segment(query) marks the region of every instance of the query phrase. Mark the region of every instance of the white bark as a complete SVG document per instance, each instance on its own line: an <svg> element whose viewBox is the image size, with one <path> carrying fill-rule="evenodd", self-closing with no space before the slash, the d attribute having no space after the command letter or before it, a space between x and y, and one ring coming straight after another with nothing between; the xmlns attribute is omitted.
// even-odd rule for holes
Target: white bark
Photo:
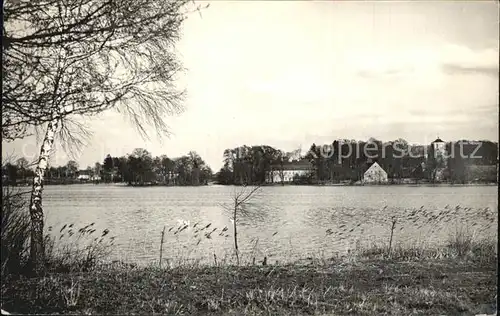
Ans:
<svg viewBox="0 0 500 316"><path fill-rule="evenodd" d="M55 116L48 124L46 133L40 150L40 154L33 182L32 189L30 206L31 228L31 237L30 258L36 273L41 272L44 264L44 244L43 231L44 223L42 203L43 180L48 166L49 159L53 146L55 135L61 123L61 119L60 116Z"/></svg>

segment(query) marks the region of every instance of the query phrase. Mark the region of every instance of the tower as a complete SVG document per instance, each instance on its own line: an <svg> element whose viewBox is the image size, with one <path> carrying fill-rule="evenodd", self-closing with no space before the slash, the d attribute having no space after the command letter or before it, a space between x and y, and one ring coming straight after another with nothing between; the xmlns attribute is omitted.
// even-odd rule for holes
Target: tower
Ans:
<svg viewBox="0 0 500 316"><path fill-rule="evenodd" d="M434 140L431 144L433 152L432 154L433 154L432 158L438 161L441 160L445 161L446 151L446 143L438 137L435 141Z"/></svg>
<svg viewBox="0 0 500 316"><path fill-rule="evenodd" d="M436 140L431 143L431 154L429 160L431 166L430 170L432 175L431 176L432 180L440 181L444 179L444 171L446 170L447 166L446 143L442 140L438 136Z"/></svg>

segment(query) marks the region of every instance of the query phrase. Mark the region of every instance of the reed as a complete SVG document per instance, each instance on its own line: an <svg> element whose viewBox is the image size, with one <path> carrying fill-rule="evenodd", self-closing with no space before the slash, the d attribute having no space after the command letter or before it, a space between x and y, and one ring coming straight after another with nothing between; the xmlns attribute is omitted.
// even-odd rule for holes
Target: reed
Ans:
<svg viewBox="0 0 500 316"><path fill-rule="evenodd" d="M326 236L332 239L332 244L353 240L354 236L361 236L356 244L358 248L361 242L370 240L370 236L366 234L364 230L372 230L375 226L384 229L388 228L388 245L380 248L380 239L378 241L377 251L382 251L386 257L390 257L394 251L396 238L401 235L405 235L406 240L400 239L399 243L403 242L410 245L414 244L422 235L429 239L436 234L440 234L439 239L443 241L443 233L459 226L461 231L456 231L453 238L448 237L454 241L448 241L447 249L455 248L459 258L471 248L471 239L477 240L489 237L485 232L490 231L493 225L497 222L493 211L488 208L475 209L458 205L452 208L448 204L445 208L430 210L423 207L412 209L390 209L386 206L380 210L372 209L361 210L350 208L346 208L339 210L333 210L332 215L338 219L336 227L326 229ZM483 236L474 235L481 231Z"/></svg>
<svg viewBox="0 0 500 316"><path fill-rule="evenodd" d="M162 266L162 262L163 248L165 232L166 226L164 226L164 227L161 234L160 249L159 265L160 269Z"/></svg>
<svg viewBox="0 0 500 316"><path fill-rule="evenodd" d="M100 265L106 262L114 246L115 237L109 235L109 229L98 230L95 226L94 222L79 228L73 223L63 225L58 232L58 237L52 233L53 227L48 227L49 235L48 233L45 240L46 246L46 268L47 272L83 272L95 270Z"/></svg>
<svg viewBox="0 0 500 316"><path fill-rule="evenodd" d="M16 274L27 268L29 252L30 222L27 205L27 200L23 195L25 194L19 190L4 186L2 190L1 228L1 276L12 274Z"/></svg>

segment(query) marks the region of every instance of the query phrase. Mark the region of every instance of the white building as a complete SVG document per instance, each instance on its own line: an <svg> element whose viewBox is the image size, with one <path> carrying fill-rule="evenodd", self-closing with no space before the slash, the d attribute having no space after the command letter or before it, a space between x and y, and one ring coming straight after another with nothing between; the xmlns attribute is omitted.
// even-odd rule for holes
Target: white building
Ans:
<svg viewBox="0 0 500 316"><path fill-rule="evenodd" d="M388 176L386 171L376 162L375 161L368 169L364 174L363 179L363 183L368 184L379 184L388 183Z"/></svg>
<svg viewBox="0 0 500 316"><path fill-rule="evenodd" d="M283 165L279 164L271 166L271 171L267 172L266 177L266 183L288 183L293 182L294 178L302 176L307 176L312 172L313 168L312 164L306 160L300 160L298 161L284 162Z"/></svg>
<svg viewBox="0 0 500 316"><path fill-rule="evenodd" d="M434 172L434 181L440 181L444 180L445 176L445 171L447 167L447 158L446 143L438 137L436 140L431 143L432 149L432 157L429 158L433 161L435 171Z"/></svg>
<svg viewBox="0 0 500 316"><path fill-rule="evenodd" d="M81 181L86 181L90 180L90 175L86 174L81 174L76 178Z"/></svg>
<svg viewBox="0 0 500 316"><path fill-rule="evenodd" d="M436 140L431 143L431 144L433 151L434 157L431 157L438 160L444 160L444 159L446 155L446 143L442 140L439 138L436 139Z"/></svg>

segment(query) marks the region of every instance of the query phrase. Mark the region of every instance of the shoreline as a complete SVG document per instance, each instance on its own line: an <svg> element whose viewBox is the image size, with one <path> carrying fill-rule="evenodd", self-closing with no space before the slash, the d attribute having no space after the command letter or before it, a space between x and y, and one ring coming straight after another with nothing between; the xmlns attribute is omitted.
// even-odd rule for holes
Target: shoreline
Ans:
<svg viewBox="0 0 500 316"><path fill-rule="evenodd" d="M444 182L438 183L432 183L425 182L421 183L382 183L378 184L348 183L335 183L313 184L299 184L287 183L281 184L273 183L260 184L261 187L276 187L299 186L330 187L363 187L400 186L423 187L465 187L488 186L498 186L498 183L491 182L485 183L448 183ZM228 185L215 183L202 185L164 185L160 184L138 185L130 185L126 183L96 183L81 182L77 183L44 183L43 186L62 186L71 185L104 186L129 187L137 188L144 187L195 187L218 186L225 186L229 187L234 186L241 186L243 185L233 184ZM32 184L20 184L11 187L30 187ZM249 186L257 186L258 184Z"/></svg>

